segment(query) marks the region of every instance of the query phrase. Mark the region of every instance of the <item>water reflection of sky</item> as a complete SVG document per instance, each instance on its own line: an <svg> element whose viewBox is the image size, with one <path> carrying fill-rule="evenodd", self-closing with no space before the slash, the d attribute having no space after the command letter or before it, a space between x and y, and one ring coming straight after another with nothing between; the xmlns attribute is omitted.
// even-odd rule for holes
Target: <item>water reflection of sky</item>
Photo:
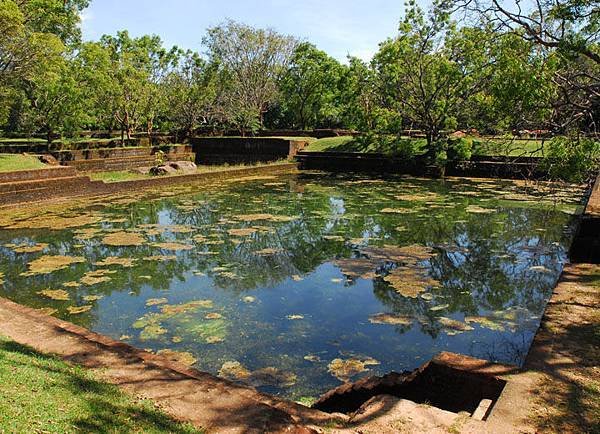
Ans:
<svg viewBox="0 0 600 434"><path fill-rule="evenodd" d="M522 363L552 288L561 271L570 237L571 215L577 203L563 203L557 207L542 200L538 192L512 183L451 182L402 179L372 182L366 179L318 176L287 176L230 184L184 192L179 196L130 201L79 211L101 216L103 220L83 227L100 230L92 239L77 239L77 229L6 229L12 222L4 218L0 238L1 245L47 243L48 247L36 253L16 253L13 247L1 247L0 267L4 282L0 294L33 307L56 309L55 315L154 352L165 348L194 354L198 368L217 374L225 362L237 361L252 372L267 367L296 375L295 385L263 384L261 389L293 397L314 396L340 383L327 368L333 360L376 360L379 364L368 364L360 375L413 369L440 351L451 351L509 363ZM422 264L440 285L416 297L406 297L382 278L399 264L386 264L375 279L348 278L334 262L336 258L363 258L368 246L407 246L412 245L430 246L436 254ZM146 306L148 299L163 299L171 307L197 300L212 301L212 306L155 321L164 331L144 340L136 321L160 317L161 305ZM82 256L86 261L49 273L23 277L29 262L45 255ZM121 247L102 244L106 233L136 230L146 241L140 246ZM78 282L87 271L109 268L108 281L92 285L63 286L68 282ZM133 258L134 267L100 267L92 264L108 257ZM411 320L408 324L374 324L369 318L384 313ZM68 301L52 300L38 293L47 289L68 291ZM277 220L244 221L240 216L263 213L284 218ZM189 250L173 251L155 245L166 241L192 245ZM89 313L69 314L69 306L90 306ZM256 232L243 236L230 234L232 229L255 228ZM148 256L176 255L177 260L147 261ZM49 215L71 216L78 211L57 210ZM416 195L418 200L398 200L397 195ZM520 201L508 200L499 193L519 195ZM204 319L208 313L221 315L217 321ZM172 224L181 226L176 230L159 229ZM88 295L100 296L99 300L85 301ZM210 337L223 338L218 342L208 343ZM143 225L155 224L153 232ZM433 193L427 200L417 197Z"/></svg>

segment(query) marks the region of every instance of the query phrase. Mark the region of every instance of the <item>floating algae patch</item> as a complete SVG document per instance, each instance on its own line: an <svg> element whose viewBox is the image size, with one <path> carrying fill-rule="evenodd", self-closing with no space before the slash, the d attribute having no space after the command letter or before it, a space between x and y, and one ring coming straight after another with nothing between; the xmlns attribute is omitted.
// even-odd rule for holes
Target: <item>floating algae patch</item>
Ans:
<svg viewBox="0 0 600 434"><path fill-rule="evenodd" d="M133 267L137 259L131 258L112 257L108 257L104 259L93 264L100 267L117 266L128 268Z"/></svg>
<svg viewBox="0 0 600 434"><path fill-rule="evenodd" d="M70 300L70 296L68 292L64 290L53 290L47 289L45 290L39 291L38 294L50 299L58 301L68 301Z"/></svg>
<svg viewBox="0 0 600 434"><path fill-rule="evenodd" d="M101 221L101 217L93 214L85 214L73 216L63 216L52 214L47 215L41 215L28 218L22 221L16 222L7 227L10 229L43 229L60 230L85 226L94 224Z"/></svg>
<svg viewBox="0 0 600 434"><path fill-rule="evenodd" d="M394 290L404 297L417 298L420 294L425 292L433 287L438 286L439 282L428 275L429 270L423 267L411 266L413 267L399 267L394 269L382 279L391 285Z"/></svg>
<svg viewBox="0 0 600 434"><path fill-rule="evenodd" d="M28 271L22 275L27 276L31 276L41 274L47 274L67 268L73 264L86 262L83 257L68 256L56 255L46 255L31 261L28 265Z"/></svg>
<svg viewBox="0 0 600 434"><path fill-rule="evenodd" d="M145 261L156 262L162 262L173 261L177 260L177 256L173 255L154 255L150 256L144 257L141 259Z"/></svg>
<svg viewBox="0 0 600 434"><path fill-rule="evenodd" d="M401 325L408 326L413 323L413 319L409 316L387 313L379 313L369 317L369 321L374 324L378 324Z"/></svg>
<svg viewBox="0 0 600 434"><path fill-rule="evenodd" d="M341 259L338 259L333 262L341 271L346 276L350 278L373 279L376 277L376 269L381 265L380 261L367 258L345 258Z"/></svg>
<svg viewBox="0 0 600 434"><path fill-rule="evenodd" d="M68 313L72 315L76 315L88 312L94 307L90 305L85 305L87 306L71 306L67 307L67 309Z"/></svg>
<svg viewBox="0 0 600 434"><path fill-rule="evenodd" d="M83 300L87 302L92 302L100 300L105 297L101 295L87 295L83 297Z"/></svg>
<svg viewBox="0 0 600 434"><path fill-rule="evenodd" d="M107 275L117 273L114 271L103 269L99 269L101 270L89 271L80 279L80 283L85 285L90 286L111 281L112 279Z"/></svg>
<svg viewBox="0 0 600 434"><path fill-rule="evenodd" d="M267 367L252 371L247 368L238 361L230 361L224 363L219 370L218 375L223 378L255 387L272 386L270 387L287 388L291 387L297 382L297 375L291 372L284 371L274 367Z"/></svg>
<svg viewBox="0 0 600 434"><path fill-rule="evenodd" d="M343 359L339 358L333 360L328 366L328 370L331 375L343 382L347 382L354 377L369 370L368 366L381 364L377 360L369 358L365 359L352 358L348 359Z"/></svg>
<svg viewBox="0 0 600 434"><path fill-rule="evenodd" d="M50 246L46 243L28 244L14 244L10 243L12 244L7 244L4 246L10 249L17 253L34 253L41 252L46 249Z"/></svg>
<svg viewBox="0 0 600 434"><path fill-rule="evenodd" d="M153 246L159 248L163 250L179 251L188 250L192 250L195 246L180 243L172 242L165 242L161 243L153 244Z"/></svg>
<svg viewBox="0 0 600 434"><path fill-rule="evenodd" d="M148 299L145 304L147 307L156 306L169 303L168 302L168 299L164 298L151 298L153 299Z"/></svg>
<svg viewBox="0 0 600 434"><path fill-rule="evenodd" d="M144 245L145 241L144 237L137 233L129 232L115 232L105 236L102 240L102 243L109 246L117 246L121 247L134 246L139 246Z"/></svg>
<svg viewBox="0 0 600 434"><path fill-rule="evenodd" d="M443 330L446 334L450 335L454 335L465 332L474 330L472 329L474 328L467 323L453 319L444 317L440 317L437 321L443 326Z"/></svg>
<svg viewBox="0 0 600 434"><path fill-rule="evenodd" d="M73 232L75 238L79 240L90 240L98 237L103 233L102 229L98 228L87 228L83 229L79 229Z"/></svg>
<svg viewBox="0 0 600 434"><path fill-rule="evenodd" d="M243 228L239 229L231 229L227 231L229 235L242 237L249 236L254 234L258 231L257 230L253 228Z"/></svg>

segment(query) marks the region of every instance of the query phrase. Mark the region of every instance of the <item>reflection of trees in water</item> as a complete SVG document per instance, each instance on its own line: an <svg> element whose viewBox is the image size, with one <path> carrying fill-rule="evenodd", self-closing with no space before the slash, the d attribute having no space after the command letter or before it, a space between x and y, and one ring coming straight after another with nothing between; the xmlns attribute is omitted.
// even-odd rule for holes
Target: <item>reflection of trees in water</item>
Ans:
<svg viewBox="0 0 600 434"><path fill-rule="evenodd" d="M470 345L470 354L478 358L493 361L498 361L506 363L510 363L521 367L525 362L529 349L530 343L533 337L533 331L524 331L511 334L510 337L503 334L498 335L493 341L489 342L473 341Z"/></svg>
<svg viewBox="0 0 600 434"><path fill-rule="evenodd" d="M497 215L487 215L457 225L451 222L460 219L460 214L451 213L446 221L437 221L431 228L437 239L445 239L445 243L437 246L436 250L438 254L429 261L432 276L440 281L440 287L432 291L437 304L449 304L442 312L453 314L476 315L490 311L504 310L513 306L525 307L535 314L541 314L550 291L560 271L565 249L554 241L562 239L564 217L549 212L513 209ZM436 319L441 313L434 314L428 309L433 305L420 298L405 298L383 281L378 278L374 283L374 293L393 313L418 319L423 331L435 338L441 329ZM506 342L503 351L513 360L512 354L522 350L524 346L516 344L514 349ZM545 227L546 231L540 234L532 233L532 227ZM530 270L536 266L543 266L549 269L548 273ZM398 326L398 331L404 332L411 326ZM501 223L504 227L498 231L496 223ZM511 252L515 255L506 257L504 252Z"/></svg>
<svg viewBox="0 0 600 434"><path fill-rule="evenodd" d="M198 234L223 244L203 245L198 242L195 250L178 252L176 261L145 261L148 256L176 253L158 249L151 244L165 239L153 236L142 246L121 248L102 245L101 238L77 241L70 230L18 232L19 238L51 243L53 254L84 256L88 262L49 274L25 278L19 275L34 255L16 255L10 250L1 248L0 268L6 271L4 293L25 304L42 307L45 303L35 292L48 288L57 289L65 282L79 280L91 264L111 255L137 259L134 268L117 268L110 281L87 288L69 290L75 302L81 304L83 295L93 294L104 295L126 291L138 295L144 286L160 291L170 289L173 279L184 280L189 271L202 271L212 278L216 286L229 290L240 291L275 285L297 274L310 273L327 260L359 254L359 248L346 243L326 240L323 235L342 235L347 239L367 237L376 239L369 244L409 245L414 243L435 246L438 254L431 262L432 275L443 283L443 287L436 291L450 306L448 311L475 314L482 308L492 310L511 305L519 305L534 309L542 303L549 277L524 272L533 265L546 265L557 275L563 248L551 243L564 238L561 232L566 217L555 212L533 209L505 209L499 214L472 215L464 212L471 199L463 197L445 197L454 208L428 209L421 201L404 205L419 210L413 214L389 215L380 213L398 191L399 184L351 184L344 177L330 178L302 176L286 193L254 183L233 184L223 191L212 190L180 197L138 202L101 209L107 218L126 218L124 223L101 225L106 228L134 229L143 224L171 223L198 227L193 234L169 234L169 240L191 243L192 236ZM438 335L440 328L426 300L403 298L382 281L375 280L375 295L395 312L422 317L422 326L429 334ZM291 222L234 222L235 215L265 213L299 217ZM270 232L259 231L234 244L227 229L253 226L271 226ZM434 181L411 180L411 192L433 190L445 195L448 191L444 184ZM212 271L218 266L228 266L239 278L231 278ZM1 231L0 242L13 242L16 232ZM518 261L497 258L505 252L514 253ZM255 252L266 249L277 250L273 255L260 255ZM85 313L76 319L81 323L89 323ZM532 236L532 227L548 230ZM201 251L215 251L215 256L202 256ZM405 232L396 230L396 226L406 226ZM151 276L151 280L142 280L139 276ZM530 246L527 254L523 253L524 246Z"/></svg>

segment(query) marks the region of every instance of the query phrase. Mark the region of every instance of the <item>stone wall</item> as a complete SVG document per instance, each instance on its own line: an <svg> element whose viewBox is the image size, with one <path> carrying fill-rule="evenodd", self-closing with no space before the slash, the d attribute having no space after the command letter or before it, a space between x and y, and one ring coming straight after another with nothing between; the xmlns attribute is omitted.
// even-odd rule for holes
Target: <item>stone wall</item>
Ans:
<svg viewBox="0 0 600 434"><path fill-rule="evenodd" d="M308 145L308 142L283 139L279 138L250 138L228 137L196 137L191 140L192 147L196 155L196 164L225 164L267 162L292 158L301 150Z"/></svg>
<svg viewBox="0 0 600 434"><path fill-rule="evenodd" d="M368 172L381 174L385 173L392 174L406 174L416 176L439 176L440 172L438 167L428 165L423 159L418 158L409 160L391 157L381 154L324 152L299 152L296 158L302 170L318 170L346 172ZM488 157L469 161L449 162L446 167L445 176L502 178L513 179L539 179L544 177L545 173L539 169L540 158L533 158L513 159L498 157Z"/></svg>
<svg viewBox="0 0 600 434"><path fill-rule="evenodd" d="M584 213L581 217L578 230L572 244L569 256L573 263L583 263L600 264L600 173L591 189Z"/></svg>

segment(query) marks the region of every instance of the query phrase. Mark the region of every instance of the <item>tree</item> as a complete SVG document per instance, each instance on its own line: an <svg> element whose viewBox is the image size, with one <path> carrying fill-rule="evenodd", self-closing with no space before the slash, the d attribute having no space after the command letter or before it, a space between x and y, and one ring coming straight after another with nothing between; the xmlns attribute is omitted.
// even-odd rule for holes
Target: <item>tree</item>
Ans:
<svg viewBox="0 0 600 434"><path fill-rule="evenodd" d="M309 43L300 43L294 52L289 69L283 78L281 85L282 97L286 110L291 113L293 125L302 129L329 126L337 122L339 118L339 110L337 106L339 102L339 87L343 69L339 62Z"/></svg>
<svg viewBox="0 0 600 434"><path fill-rule="evenodd" d="M109 63L102 61L102 66L109 68L102 73L108 77L109 88L106 96L110 98L104 102L112 109L114 118L121 131L122 140L131 138L133 132L144 122L147 135L151 135L156 117L164 105L165 100L162 94L162 82L176 62L178 49L175 47L170 50L163 49L162 42L158 36L143 36L139 38L131 38L127 31L119 32L115 37L106 35L101 38L100 44L108 53Z"/></svg>
<svg viewBox="0 0 600 434"><path fill-rule="evenodd" d="M423 11L412 1L405 18L400 27L400 36L383 43L374 59L374 64L385 100L385 106L397 110L410 125L423 130L427 139L427 154L431 160L441 149L443 129L456 129L458 116L465 102L483 89L489 79L494 61L490 52L490 36L488 29L466 28L457 29L446 11L435 4L427 18Z"/></svg>
<svg viewBox="0 0 600 434"><path fill-rule="evenodd" d="M173 126L188 139L198 127L210 124L215 111L215 104L217 93L217 85L215 67L205 61L195 52L188 51L182 55L177 69L171 72L165 81L165 91L168 104L167 117Z"/></svg>
<svg viewBox="0 0 600 434"><path fill-rule="evenodd" d="M31 125L31 130L45 132L49 144L55 134L70 134L75 132L82 124L84 120L83 101L80 82L73 64L68 59L60 58L57 60L51 61L41 67L41 71L32 79L24 82L23 87L29 106L25 113L27 120Z"/></svg>
<svg viewBox="0 0 600 434"><path fill-rule="evenodd" d="M596 0L558 0L550 2L545 0L534 0L524 3L514 0L455 0L447 2L446 7L464 11L484 23L488 23L501 31L512 33L538 46L550 55L556 54L561 60L552 80L559 90L558 97L552 102L554 131L564 132L570 128L582 128L596 131L599 118L596 107L600 104L600 2Z"/></svg>
<svg viewBox="0 0 600 434"><path fill-rule="evenodd" d="M238 128L244 134L248 129L252 130L263 125L263 116L270 106L278 97L280 80L287 69L297 44L293 37L282 35L270 29L257 29L231 20L223 24L209 29L208 34L204 39L204 43L208 49L209 61L218 66L221 87L219 94L223 117Z"/></svg>
<svg viewBox="0 0 600 434"><path fill-rule="evenodd" d="M343 121L346 126L361 131L369 131L376 129L376 113L382 105L382 100L376 80L377 78L374 70L362 60L355 57L350 57L348 66L344 72L341 85L341 96L343 111Z"/></svg>
<svg viewBox="0 0 600 434"><path fill-rule="evenodd" d="M13 0L18 6L24 16L27 27L36 32L41 33L52 34L56 36L67 46L77 45L79 43L81 36L80 24L81 20L81 12L89 6L90 0Z"/></svg>

